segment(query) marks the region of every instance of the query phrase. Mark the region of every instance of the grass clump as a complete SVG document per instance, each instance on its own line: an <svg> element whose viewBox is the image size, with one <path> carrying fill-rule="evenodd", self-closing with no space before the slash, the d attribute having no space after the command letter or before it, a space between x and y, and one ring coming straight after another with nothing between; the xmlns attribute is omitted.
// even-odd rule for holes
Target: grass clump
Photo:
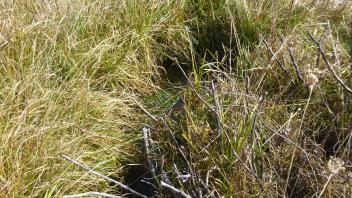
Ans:
<svg viewBox="0 0 352 198"><path fill-rule="evenodd" d="M350 180L348 174L351 162L349 154L351 148L349 144L351 112L349 99L351 94L332 73L330 66L337 74L338 78L350 86L350 55L346 48L346 39L341 42L338 32L349 21L344 18L352 10L349 2L325 4L321 2L289 1L274 2L270 1L259 1L255 3L250 1L235 1L226 5L227 9L235 4L237 12L230 10L219 12L216 16L220 24L231 24L222 29L234 43L231 48L228 41L222 47L222 56L218 56L217 49L205 52L215 57L211 59L202 59L195 63L201 65L190 76L190 83L183 93L185 103L183 112L170 117L163 131L159 131L151 138L157 141L155 151L163 168L162 172L168 175L172 182L193 197L228 197L273 196L277 197L328 196L351 195ZM332 173L328 166L336 156L344 168L338 170L338 174ZM310 38L309 33L316 39L321 39L322 54L317 50L318 46ZM204 55L202 51L197 51L200 58ZM209 12L216 7L210 4ZM342 15L336 15L337 9ZM329 179L332 174L335 181Z"/></svg>
<svg viewBox="0 0 352 198"><path fill-rule="evenodd" d="M64 0L52 2L38 0L29 2L17 1L1 1L0 6L1 17L0 30L1 37L0 94L0 107L1 111L0 122L0 195L8 197L60 197L68 193L91 191L108 191L113 189L107 182L87 175L84 171L74 168L62 160L61 155L66 154L80 159L105 174L120 178L123 164L131 160L134 147L132 142L140 136L134 133L140 130L139 120L143 118L132 99L144 95L149 95L159 88L154 82L158 79L158 62L165 56L175 53L187 56L191 38L187 29L183 26L182 5L175 1L165 2L119 1L81 1L73 2Z"/></svg>
<svg viewBox="0 0 352 198"><path fill-rule="evenodd" d="M7 197L60 197L64 195L92 191L119 194L124 192L109 183L63 161L61 155L66 154L110 177L123 182L141 192L146 191L156 197L177 196L178 190L190 197L294 197L351 196L351 123L352 117L351 88L351 20L352 6L349 1L311 1L271 0L249 1L245 0L215 1L204 0L138 1L87 1L73 2L65 0L50 2L37 0L32 2L4 1L0 3L0 194ZM141 163L143 168L126 168L129 162ZM145 141L151 145L146 154ZM148 186L140 180L146 180L153 184ZM143 126L144 138L140 136ZM175 188L165 187L165 183Z"/></svg>

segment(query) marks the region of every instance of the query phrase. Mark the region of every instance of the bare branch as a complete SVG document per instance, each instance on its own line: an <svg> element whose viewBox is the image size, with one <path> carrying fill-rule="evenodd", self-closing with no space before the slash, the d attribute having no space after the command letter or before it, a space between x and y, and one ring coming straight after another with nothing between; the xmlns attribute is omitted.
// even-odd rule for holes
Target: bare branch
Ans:
<svg viewBox="0 0 352 198"><path fill-rule="evenodd" d="M175 112L182 111L185 104L184 100L182 96L179 96L171 106L166 110L166 114L169 115L173 114Z"/></svg>
<svg viewBox="0 0 352 198"><path fill-rule="evenodd" d="M282 70L286 72L284 73L289 73L282 62L279 60L278 59L272 49L267 42L262 36L260 36L264 43L267 48L271 54L272 55L272 59L276 61Z"/></svg>
<svg viewBox="0 0 352 198"><path fill-rule="evenodd" d="M294 57L292 50L292 49L289 45L288 49L291 60L295 70L297 76L300 81L304 83L305 82L303 78L302 73L301 73L296 60Z"/></svg>
<svg viewBox="0 0 352 198"><path fill-rule="evenodd" d="M66 155L62 155L63 158L68 161L74 164L91 173L108 181L115 184L120 187L140 197L146 198L148 197L144 195L128 187L128 186L121 183L115 180L110 178L110 177L103 175L103 174L93 170L93 169L90 168L77 161L72 159Z"/></svg>
<svg viewBox="0 0 352 198"><path fill-rule="evenodd" d="M173 186L166 183L162 181L161 180L161 185L166 188L170 189L172 191L180 195L181 195L186 198L192 198L192 197L181 190L178 189Z"/></svg>
<svg viewBox="0 0 352 198"><path fill-rule="evenodd" d="M220 111L221 111L219 103L217 97L216 87L215 86L214 81L211 82L212 86L212 91L215 108L216 114L217 126L217 130L218 136L221 140L222 132L222 127Z"/></svg>
<svg viewBox="0 0 352 198"><path fill-rule="evenodd" d="M171 129L167 123L162 117L161 120L164 125L168 130L171 136L177 147L177 148L181 155L183 157L187 164L189 168L190 172L192 172L193 173L191 165L187 158L185 154L182 150L180 145L178 143L178 141L177 141L173 131Z"/></svg>
<svg viewBox="0 0 352 198"><path fill-rule="evenodd" d="M154 167L150 157L150 150L149 135L148 135L150 130L149 128L143 127L142 132L143 130L143 134L145 146L146 156L148 164L149 167L148 167L151 172L151 173L154 178L156 175L155 167Z"/></svg>
<svg viewBox="0 0 352 198"><path fill-rule="evenodd" d="M319 194L318 197L319 198L323 196L325 191L327 187L330 183L334 175L335 174L330 174L328 177L328 179L326 183L325 183L323 188Z"/></svg>
<svg viewBox="0 0 352 198"><path fill-rule="evenodd" d="M255 172L247 166L246 165L241 159L238 155L236 151L235 150L234 148L233 150L233 154L234 154L236 158L240 163L248 172L254 176L262 191L263 192L264 192L264 188L262 182Z"/></svg>
<svg viewBox="0 0 352 198"><path fill-rule="evenodd" d="M177 59L175 60L177 64L176 64L179 68L189 83L190 86L198 98L208 107L210 111L214 112L216 115L216 111L202 98L195 88L192 83L189 79L187 75L180 65L179 64L177 60Z"/></svg>
<svg viewBox="0 0 352 198"><path fill-rule="evenodd" d="M169 132L172 138L176 145L176 147L181 155L185 161L188 167L189 171L192 174L190 175L194 175L194 171L193 171L191 163L190 163L182 149L175 137L174 133L166 122L162 117L161 120L166 128ZM195 185L194 177L191 177L193 185L194 183Z"/></svg>
<svg viewBox="0 0 352 198"><path fill-rule="evenodd" d="M132 98L136 104L140 107L140 109L144 112L155 121L157 121L157 118L154 116L143 107L135 98Z"/></svg>
<svg viewBox="0 0 352 198"><path fill-rule="evenodd" d="M349 92L352 93L352 89L348 87L336 73L329 62L325 53L322 49L320 43L317 41L315 39L310 32L308 32L309 36L313 42L314 42L317 47L319 51L322 56L322 58L326 64L330 72L332 72L332 73L337 81L339 82L341 86Z"/></svg>
<svg viewBox="0 0 352 198"><path fill-rule="evenodd" d="M5 41L3 44L0 45L0 49L4 48L9 44L10 40Z"/></svg>

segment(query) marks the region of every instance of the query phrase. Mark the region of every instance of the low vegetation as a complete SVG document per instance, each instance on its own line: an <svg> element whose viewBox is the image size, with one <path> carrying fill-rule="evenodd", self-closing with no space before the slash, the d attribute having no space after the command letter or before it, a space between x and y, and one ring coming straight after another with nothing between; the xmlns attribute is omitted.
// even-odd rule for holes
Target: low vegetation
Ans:
<svg viewBox="0 0 352 198"><path fill-rule="evenodd" d="M131 0L114 1L110 0L52 1L41 0L25 1L3 0L0 6L0 197L61 197L66 195L93 192L121 195L129 192L71 163L63 155L78 160L87 166L147 196L168 197L352 197L352 163L351 158L352 104L352 3L347 0L255 0L153 0L149 1Z"/></svg>

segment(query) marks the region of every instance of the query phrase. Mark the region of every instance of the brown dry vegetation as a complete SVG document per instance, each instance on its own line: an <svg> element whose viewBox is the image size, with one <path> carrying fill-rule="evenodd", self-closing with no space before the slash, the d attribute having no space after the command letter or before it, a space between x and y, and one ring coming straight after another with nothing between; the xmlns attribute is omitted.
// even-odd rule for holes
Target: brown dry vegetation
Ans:
<svg viewBox="0 0 352 198"><path fill-rule="evenodd" d="M64 160L63 154L79 160L93 169L129 185L142 193L153 190L156 197L176 197L174 193L162 187L161 182L166 182L192 197L352 197L351 151L352 113L352 34L352 2L340 0L278 0L229 0L113 1L108 0L58 1L16 1L4 0L0 5L0 197L61 197L65 195L93 191L120 195L126 192ZM185 102L177 110L169 109L179 96ZM149 179L156 187L152 188L139 180L148 180L144 174L155 179ZM146 127L151 131L147 138L142 138L142 127ZM149 152L144 149L146 139L150 144ZM131 164L141 163L143 168L134 168ZM155 168L155 175L147 173Z"/></svg>

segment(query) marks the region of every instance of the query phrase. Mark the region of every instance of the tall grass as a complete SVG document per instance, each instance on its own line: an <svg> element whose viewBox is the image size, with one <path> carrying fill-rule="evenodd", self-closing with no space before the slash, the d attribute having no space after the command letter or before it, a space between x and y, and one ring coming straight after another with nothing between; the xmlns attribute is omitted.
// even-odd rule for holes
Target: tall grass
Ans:
<svg viewBox="0 0 352 198"><path fill-rule="evenodd" d="M147 1L133 0L123 1L101 0L16 1L4 0L0 5L0 197L59 197L69 194L91 191L114 193L123 193L105 181L67 163L60 156L65 154L82 161L94 169L123 182L127 163L136 163L135 158L143 153L143 147L139 147L141 128L147 124L151 129L152 159L158 168L157 180L166 181L193 197L258 197L330 196L351 196L351 143L352 97L331 72L308 33L320 40L322 49L336 74L347 86L351 87L351 20L352 6L349 1L237 0L193 0ZM178 87L166 82L165 76L184 78L183 73L178 71L178 65L187 72L187 85ZM178 95L185 101L182 111L167 111ZM135 100L141 102L159 121L149 120ZM156 196L164 197L171 194L166 190L158 189ZM335 172L331 164L337 160L342 167ZM335 161L328 161L333 156Z"/></svg>
<svg viewBox="0 0 352 198"><path fill-rule="evenodd" d="M185 101L184 111L170 117L167 127L151 138L157 140L155 154L161 158L159 162L173 182L193 197L240 197L261 196L265 197L340 196L351 196L350 179L347 175L350 170L350 127L351 119L350 99L351 93L342 86L330 71L314 43L309 36L309 32L317 39L321 38L321 44L324 52L333 68L345 82L350 82L350 66L349 39L346 40L346 24L350 24L350 20L346 18L351 10L351 2L323 1L283 1L238 1L220 2L205 1L196 5L201 11L205 25L210 24L210 29L222 37L217 39L207 28L196 31L201 44L206 50L198 50L200 59L195 61L199 70L194 70L190 77L192 84L181 93ZM333 156L338 157L346 168L338 174L334 174L334 182L330 183L329 174L334 171L329 165ZM214 23L218 24L221 30L212 29ZM213 49L211 43L217 43L219 47ZM204 60L204 53L212 58ZM344 32L342 41L338 34ZM329 191L324 188L328 184ZM218 136L219 129L223 132Z"/></svg>
<svg viewBox="0 0 352 198"><path fill-rule="evenodd" d="M178 54L187 56L190 50L191 40L188 30L183 24L182 4L175 1L152 1L148 2L136 1L70 1L62 0L53 2L40 0L36 1L4 1L0 3L1 21L0 25L1 41L1 66L0 71L1 81L0 106L1 110L0 155L0 195L10 197L41 197L45 195L59 197L66 194L91 190L107 191L111 188L106 182L88 175L84 172L72 167L60 158L63 153L82 160L104 173L119 178L123 162L131 161L134 148L133 141L139 137L140 123L143 119L132 99L155 92L158 88L154 82L158 79L158 64L163 57Z"/></svg>

